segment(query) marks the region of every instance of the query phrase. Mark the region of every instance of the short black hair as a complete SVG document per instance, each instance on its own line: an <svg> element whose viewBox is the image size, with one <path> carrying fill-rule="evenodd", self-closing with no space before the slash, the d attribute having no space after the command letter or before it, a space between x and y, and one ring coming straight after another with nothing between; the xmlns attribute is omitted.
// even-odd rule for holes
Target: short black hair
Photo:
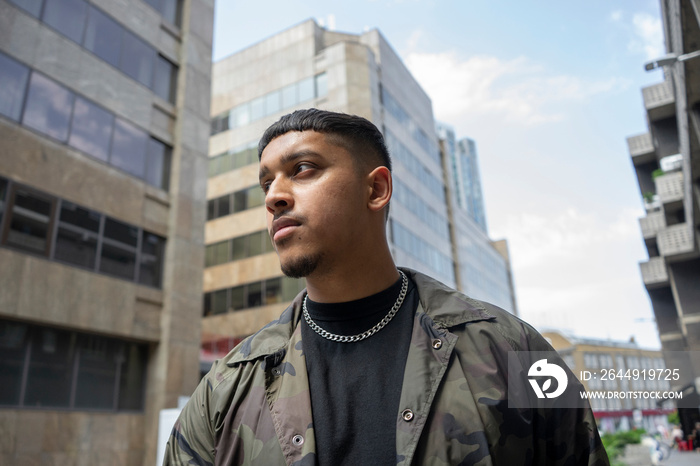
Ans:
<svg viewBox="0 0 700 466"><path fill-rule="evenodd" d="M385 166L391 171L391 159L381 131L370 121L360 116L311 108L310 109L298 110L283 116L265 131L258 145L258 156L260 161L263 152L267 145L275 138L292 131L314 131L325 134L337 144L344 148L363 166Z"/></svg>

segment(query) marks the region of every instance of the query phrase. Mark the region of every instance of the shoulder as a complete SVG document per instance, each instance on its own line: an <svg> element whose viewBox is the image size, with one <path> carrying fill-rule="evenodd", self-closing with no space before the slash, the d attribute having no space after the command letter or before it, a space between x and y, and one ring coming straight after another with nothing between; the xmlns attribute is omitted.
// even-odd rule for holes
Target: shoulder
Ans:
<svg viewBox="0 0 700 466"><path fill-rule="evenodd" d="M551 347L536 329L527 323L509 312L497 306L487 302L472 298L424 274L408 269L404 269L416 285L419 295L420 303L424 311L434 322L436 326L448 329L455 334L464 333L486 336L492 339L504 340L510 349L516 351L552 351Z"/></svg>

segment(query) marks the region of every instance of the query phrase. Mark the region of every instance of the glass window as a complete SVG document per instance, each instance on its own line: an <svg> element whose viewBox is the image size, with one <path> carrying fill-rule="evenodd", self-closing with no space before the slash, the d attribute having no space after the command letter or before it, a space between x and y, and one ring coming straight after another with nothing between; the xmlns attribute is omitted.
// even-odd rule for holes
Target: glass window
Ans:
<svg viewBox="0 0 700 466"><path fill-rule="evenodd" d="M250 164L248 155L247 151L243 150L244 151L239 151L234 154L233 155L233 168L239 168L247 165Z"/></svg>
<svg viewBox="0 0 700 466"><path fill-rule="evenodd" d="M117 371L117 346L114 341L93 335L85 335L80 337L80 346L78 369L74 407L79 408L108 409L115 409L115 395Z"/></svg>
<svg viewBox="0 0 700 466"><path fill-rule="evenodd" d="M130 280L134 280L136 261L136 252L135 247L138 241L138 228L115 220L110 218L105 218L104 237L101 253L100 264L100 272Z"/></svg>
<svg viewBox="0 0 700 466"><path fill-rule="evenodd" d="M108 63L119 68L123 30L124 31L123 27L111 18L103 13L99 10L91 6L89 10L89 16L85 36L84 47Z"/></svg>
<svg viewBox="0 0 700 466"><path fill-rule="evenodd" d="M300 280L290 278L286 277L282 277L282 300L286 302L291 301L296 297L300 290Z"/></svg>
<svg viewBox="0 0 700 466"><path fill-rule="evenodd" d="M134 280L136 257L135 251L125 249L105 242L102 247L100 265L100 272L129 280Z"/></svg>
<svg viewBox="0 0 700 466"><path fill-rule="evenodd" d="M0 81L2 84L0 87L0 114L4 115L16 121L20 121L23 100L26 89L29 76L29 69L12 59L1 53L0 54Z"/></svg>
<svg viewBox="0 0 700 466"><path fill-rule="evenodd" d="M79 44L82 43L83 32L87 13L87 3L83 0L46 0L46 4L43 15L43 21L65 36Z"/></svg>
<svg viewBox="0 0 700 466"><path fill-rule="evenodd" d="M49 79L35 72L31 76L27 100L23 117L23 124L61 141L66 141L68 134L69 122L74 98L73 93Z"/></svg>
<svg viewBox="0 0 700 466"><path fill-rule="evenodd" d="M328 94L327 73L323 73L315 76L316 84L316 97L323 97Z"/></svg>
<svg viewBox="0 0 700 466"><path fill-rule="evenodd" d="M211 294L212 298L211 297L212 314L221 314L227 312L227 289L215 291Z"/></svg>
<svg viewBox="0 0 700 466"><path fill-rule="evenodd" d="M267 230L265 230L261 233L263 233L263 253L272 252L276 251L275 250L270 237Z"/></svg>
<svg viewBox="0 0 700 466"><path fill-rule="evenodd" d="M213 253L214 257L214 265L222 264L229 261L229 247L230 241L228 240L215 244L213 249L214 249Z"/></svg>
<svg viewBox="0 0 700 466"><path fill-rule="evenodd" d="M161 12L163 17L170 22L175 25L180 26L181 4L181 0L162 0L161 8Z"/></svg>
<svg viewBox="0 0 700 466"><path fill-rule="evenodd" d="M265 198L264 193L260 187L261 186L253 186L247 190L248 192L247 196L248 200L247 207L248 209L260 206L264 204Z"/></svg>
<svg viewBox="0 0 700 466"><path fill-rule="evenodd" d="M125 343L123 352L117 353L117 364L122 364L119 393L118 410L142 410L145 384L146 365L148 360L148 346L134 343Z"/></svg>
<svg viewBox="0 0 700 466"><path fill-rule="evenodd" d="M20 397L21 383L26 352L26 341L28 329L26 325L19 323L4 321L0 321L0 405L15 405L19 404Z"/></svg>
<svg viewBox="0 0 700 466"><path fill-rule="evenodd" d="M235 287L231 289L231 304L230 308L233 310L238 310L245 309L245 302L246 304L245 297L245 285L241 286Z"/></svg>
<svg viewBox="0 0 700 466"><path fill-rule="evenodd" d="M280 91L275 91L270 93L265 96L265 114L270 115L276 113L280 111Z"/></svg>
<svg viewBox="0 0 700 466"><path fill-rule="evenodd" d="M254 100L250 103L250 121L255 121L265 116L264 109L265 101L264 96L258 98Z"/></svg>
<svg viewBox="0 0 700 466"><path fill-rule="evenodd" d="M218 198L218 207L216 215L217 219L219 217L225 216L230 214L230 195L226 195Z"/></svg>
<svg viewBox="0 0 700 466"><path fill-rule="evenodd" d="M263 305L262 292L262 282L257 282L252 284L247 285L248 298L247 296L247 307L257 307Z"/></svg>
<svg viewBox="0 0 700 466"><path fill-rule="evenodd" d="M282 108L286 109L287 108L294 106L298 103L297 96L297 87L296 82L282 89Z"/></svg>
<svg viewBox="0 0 700 466"><path fill-rule="evenodd" d="M69 407L71 390L74 368L74 360L77 347L76 334L63 331L44 328L45 329L36 329L32 338L31 360L29 366L27 385L24 403L25 406L43 407Z"/></svg>
<svg viewBox="0 0 700 466"><path fill-rule="evenodd" d="M142 250L140 260L139 282L144 285L154 287L160 287L162 282L162 266L164 261L165 239L151 233L143 232Z"/></svg>
<svg viewBox="0 0 700 466"><path fill-rule="evenodd" d="M107 217L105 221L104 237L109 239L129 246L136 247L138 240L138 228L134 226Z"/></svg>
<svg viewBox="0 0 700 466"><path fill-rule="evenodd" d="M263 250L263 243L262 232L257 232L252 234L248 235L249 241L249 257L250 257L262 254Z"/></svg>
<svg viewBox="0 0 700 466"><path fill-rule="evenodd" d="M217 217L215 215L216 209L216 203L217 205L216 199L212 199L214 200L209 200L207 203L207 220L211 220Z"/></svg>
<svg viewBox="0 0 700 466"><path fill-rule="evenodd" d="M150 138L148 142L148 157L146 163L145 181L154 186L167 191L169 187L171 156L171 149L166 145L155 139Z"/></svg>
<svg viewBox="0 0 700 466"><path fill-rule="evenodd" d="M273 304L281 302L281 278L275 278L274 279L270 279L265 282L265 305Z"/></svg>
<svg viewBox="0 0 700 466"><path fill-rule="evenodd" d="M250 121L251 117L250 110L250 106L247 102L234 108L230 113L229 117L230 127L232 128L241 127L247 125Z"/></svg>
<svg viewBox="0 0 700 466"><path fill-rule="evenodd" d="M117 118L115 122L115 126L110 163L112 165L138 177L144 177L147 144L149 139L146 133L133 125Z"/></svg>
<svg viewBox="0 0 700 466"><path fill-rule="evenodd" d="M40 16L43 3L43 0L10 0L10 2L18 6L29 13L33 16L37 18Z"/></svg>
<svg viewBox="0 0 700 466"><path fill-rule="evenodd" d="M239 212L245 210L247 205L247 190L243 190L234 193L234 200L233 213Z"/></svg>
<svg viewBox="0 0 700 466"><path fill-rule="evenodd" d="M101 215L95 212L77 206L69 202L63 201L61 206L60 221L56 241L54 257L59 260L94 270L97 245L97 236Z"/></svg>
<svg viewBox="0 0 700 466"><path fill-rule="evenodd" d="M303 80L298 83L298 89L299 103L304 102L310 100L314 98L314 77L310 77Z"/></svg>
<svg viewBox="0 0 700 466"><path fill-rule="evenodd" d="M168 60L158 54L156 61L153 88L154 92L160 97L174 104L176 84L177 67Z"/></svg>
<svg viewBox="0 0 700 466"><path fill-rule="evenodd" d="M248 257L247 252L248 236L241 236L239 237L233 238L232 243L232 260L237 260L242 259Z"/></svg>
<svg viewBox="0 0 700 466"><path fill-rule="evenodd" d="M0 178L0 226L2 225L2 221L6 207L7 191L8 184L7 180Z"/></svg>
<svg viewBox="0 0 700 466"><path fill-rule="evenodd" d="M11 208L10 224L5 244L27 251L46 255L48 251L48 236L53 200L46 196L20 188L15 190L14 197L14 204Z"/></svg>
<svg viewBox="0 0 700 466"><path fill-rule="evenodd" d="M100 160L104 161L108 160L109 147L114 123L114 117L111 113L92 103L84 99L77 97L75 103L70 135L68 143L72 146Z"/></svg>
<svg viewBox="0 0 700 466"><path fill-rule="evenodd" d="M143 41L128 31L124 31L122 54L119 68L131 77L149 87L151 86L153 70L156 54L155 50Z"/></svg>

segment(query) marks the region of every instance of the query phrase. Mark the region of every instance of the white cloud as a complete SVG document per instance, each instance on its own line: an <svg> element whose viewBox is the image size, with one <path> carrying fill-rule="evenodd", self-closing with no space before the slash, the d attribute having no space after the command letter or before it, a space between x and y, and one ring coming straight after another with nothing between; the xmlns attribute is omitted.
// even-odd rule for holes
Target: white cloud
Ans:
<svg viewBox="0 0 700 466"><path fill-rule="evenodd" d="M622 11L620 10L616 10L612 12L611 13L609 17L611 21L615 22L619 22L622 18Z"/></svg>
<svg viewBox="0 0 700 466"><path fill-rule="evenodd" d="M626 84L615 77L605 81L589 82L577 77L564 75L552 75L540 66L523 57L505 60L490 56L475 56L461 60L455 52L433 53L421 53L413 52L408 54L405 61L408 68L431 97L438 118L448 121L491 118L497 121L526 126L561 120L566 117L566 104L584 101L594 95L611 91Z"/></svg>
<svg viewBox="0 0 700 466"><path fill-rule="evenodd" d="M520 212L509 217L500 231L496 232L495 237L503 236L508 238L512 254L512 261L515 268L522 269L542 266L552 263L552 259L569 262L573 259L583 259L590 260L592 254L605 254L616 249L618 244L636 240L639 236L638 218L641 212L632 209L620 212L615 220L610 222L593 213L582 213L574 208L569 208L564 211L551 215Z"/></svg>
<svg viewBox="0 0 700 466"><path fill-rule="evenodd" d="M661 19L646 13L637 13L633 15L632 22L633 30L635 37L629 42L628 47L632 52L640 53L644 53L647 59L651 59L656 58L664 54L664 40Z"/></svg>

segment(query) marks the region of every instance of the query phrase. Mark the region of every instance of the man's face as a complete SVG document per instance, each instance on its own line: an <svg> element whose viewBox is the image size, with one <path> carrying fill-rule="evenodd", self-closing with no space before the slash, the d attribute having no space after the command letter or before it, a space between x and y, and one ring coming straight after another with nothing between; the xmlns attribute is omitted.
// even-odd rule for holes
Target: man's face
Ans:
<svg viewBox="0 0 700 466"><path fill-rule="evenodd" d="M328 270L344 261L350 261L356 248L361 247L363 231L367 217L367 202L372 188L365 181L351 155L346 149L330 142L324 134L312 131L292 131L273 139L262 152L260 164L260 184L266 196L267 227L278 254L283 272L292 277L308 276L315 272Z"/></svg>

